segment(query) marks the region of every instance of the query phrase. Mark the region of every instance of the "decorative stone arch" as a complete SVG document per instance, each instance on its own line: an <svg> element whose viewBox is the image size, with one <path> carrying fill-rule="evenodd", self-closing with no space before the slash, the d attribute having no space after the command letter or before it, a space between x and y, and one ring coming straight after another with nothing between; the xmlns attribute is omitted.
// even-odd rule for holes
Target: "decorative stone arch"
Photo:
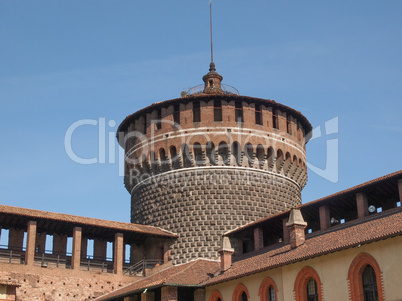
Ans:
<svg viewBox="0 0 402 301"><path fill-rule="evenodd" d="M237 285L233 293L232 300L233 301L241 301L241 297L243 293L246 293L247 297L247 300L250 300L250 297L246 287L242 284L241 283Z"/></svg>
<svg viewBox="0 0 402 301"><path fill-rule="evenodd" d="M244 147L244 151L245 155L249 161L250 162L252 162L254 158L253 159L254 155L254 148L252 144L248 142L249 143L246 143Z"/></svg>
<svg viewBox="0 0 402 301"><path fill-rule="evenodd" d="M210 296L208 300L209 301L218 301L220 299L222 301L223 301L223 298L221 294L218 290L215 290Z"/></svg>
<svg viewBox="0 0 402 301"><path fill-rule="evenodd" d="M277 300L277 287L274 281L274 280L269 277L268 277L264 279L261 284L259 290L260 301L269 301L268 296L268 292L271 286L272 287L274 288L275 296L275 300Z"/></svg>
<svg viewBox="0 0 402 301"><path fill-rule="evenodd" d="M375 274L379 301L383 301L385 300L384 296L383 277L381 270L377 262L370 254L366 253L361 253L355 257L351 264L349 268L348 274L348 278L349 290L351 301L364 301L364 297L362 275L364 270L369 264L374 270Z"/></svg>
<svg viewBox="0 0 402 301"><path fill-rule="evenodd" d="M195 142L193 146L194 158L194 162L195 160L196 165L200 166L204 165L203 150L201 144L197 142Z"/></svg>
<svg viewBox="0 0 402 301"><path fill-rule="evenodd" d="M226 165L228 164L229 156L229 146L225 141L221 141L219 144L218 149L218 153L222 160L224 165Z"/></svg>
<svg viewBox="0 0 402 301"><path fill-rule="evenodd" d="M298 301L307 301L307 285L310 279L313 278L317 284L318 300L321 301L323 300L323 289L321 281L319 276L316 271L312 268L308 266L305 266L298 274L295 281L294 288L295 300Z"/></svg>
<svg viewBox="0 0 402 301"><path fill-rule="evenodd" d="M192 165L192 160L190 151L189 146L185 143L181 145L181 153L182 157L183 167L191 167Z"/></svg>
<svg viewBox="0 0 402 301"><path fill-rule="evenodd" d="M208 141L206 145L206 155L209 160L209 163L212 165L216 165L216 152L217 154L214 143L212 141Z"/></svg>
<svg viewBox="0 0 402 301"><path fill-rule="evenodd" d="M264 147L260 144L258 144L256 150L256 156L259 162L263 162L265 159L265 152Z"/></svg>
<svg viewBox="0 0 402 301"><path fill-rule="evenodd" d="M237 165L241 165L242 159L241 147L239 143L236 141L235 140L232 144L231 150L231 154L235 157L236 163Z"/></svg>
<svg viewBox="0 0 402 301"><path fill-rule="evenodd" d="M278 173L280 172L283 166L284 162L284 155L281 149L279 149L277 150L276 159L276 169Z"/></svg>

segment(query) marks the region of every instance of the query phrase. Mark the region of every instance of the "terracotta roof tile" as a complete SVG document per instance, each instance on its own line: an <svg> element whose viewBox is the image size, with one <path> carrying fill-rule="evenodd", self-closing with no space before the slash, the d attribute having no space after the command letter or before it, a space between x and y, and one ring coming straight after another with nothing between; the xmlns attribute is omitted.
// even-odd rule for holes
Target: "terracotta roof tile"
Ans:
<svg viewBox="0 0 402 301"><path fill-rule="evenodd" d="M140 292L147 288L159 287L167 285L174 286L199 286L209 280L220 268L220 264L219 262L202 259L201 259L184 264L170 267L157 273L135 282L120 289L100 297L94 300L102 301L111 300L117 297L122 297L134 293Z"/></svg>
<svg viewBox="0 0 402 301"><path fill-rule="evenodd" d="M357 220L320 233L314 234L307 237L305 243L297 248L291 249L290 244L285 245L281 244L273 249L266 248L255 252L251 252L233 263L230 269L208 281L205 285L206 286L234 279L264 271L295 262L345 249L398 235L402 235L402 207L378 214L363 220Z"/></svg>
<svg viewBox="0 0 402 301"><path fill-rule="evenodd" d="M9 214L22 216L29 217L35 219L43 219L79 224L112 229L116 230L133 232L160 236L167 237L178 237L175 234L160 228L144 225L104 220L93 218L84 217L66 214L55 213L51 212L29 209L11 206L4 205L0 205L0 214Z"/></svg>

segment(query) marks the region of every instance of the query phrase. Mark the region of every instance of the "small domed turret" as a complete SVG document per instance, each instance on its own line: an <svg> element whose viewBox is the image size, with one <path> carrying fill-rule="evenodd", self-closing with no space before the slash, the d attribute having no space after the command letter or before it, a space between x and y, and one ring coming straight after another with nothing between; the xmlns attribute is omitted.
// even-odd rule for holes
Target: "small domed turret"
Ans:
<svg viewBox="0 0 402 301"><path fill-rule="evenodd" d="M224 94L221 85L223 78L221 75L216 72L216 70L214 62L210 62L210 68L209 70L210 72L203 76L204 86L204 88L203 93L210 94Z"/></svg>

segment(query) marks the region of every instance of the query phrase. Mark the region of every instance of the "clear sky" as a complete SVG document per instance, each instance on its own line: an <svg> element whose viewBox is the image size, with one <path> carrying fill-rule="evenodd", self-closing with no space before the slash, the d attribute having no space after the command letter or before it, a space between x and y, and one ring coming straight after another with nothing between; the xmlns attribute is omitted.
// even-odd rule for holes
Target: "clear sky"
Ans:
<svg viewBox="0 0 402 301"><path fill-rule="evenodd" d="M1 145L0 168L0 204L129 222L130 197L119 174L117 160L108 156L119 152L113 136L119 123L128 115L152 103L178 97L182 90L202 83L202 76L207 73L210 60L209 27L209 6L207 0L139 1L104 1L98 0L76 1L0 1L0 137ZM224 78L223 82L237 88L242 95L272 99L301 111L310 121L314 128L321 127L321 136L308 142L309 181L303 192L304 203L401 169L402 119L402 0L319 1L213 0L214 32L214 60L218 71ZM74 162L66 153L64 142L67 129L78 120L88 120L97 124L78 127L72 136L72 147L75 154L83 158L99 159L99 125L105 121L105 132L101 134L107 144L100 153L105 155L105 163L85 165Z"/></svg>

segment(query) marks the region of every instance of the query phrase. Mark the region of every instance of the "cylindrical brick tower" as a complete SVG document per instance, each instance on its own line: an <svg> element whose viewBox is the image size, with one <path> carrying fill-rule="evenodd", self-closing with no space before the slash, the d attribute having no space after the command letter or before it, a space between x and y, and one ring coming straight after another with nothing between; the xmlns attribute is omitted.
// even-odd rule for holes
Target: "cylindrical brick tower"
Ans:
<svg viewBox="0 0 402 301"><path fill-rule="evenodd" d="M221 84L222 76L215 72L215 65L211 63L210 72L203 77L204 85L190 89L179 98L155 103L127 117L119 127L117 137L121 146L125 149L125 187L131 195L131 222L161 227L176 233L180 236L171 248L170 257L175 265L197 258L217 259L222 234L245 224L301 204L301 191L307 180L305 145L307 141L306 134L311 132L311 125L301 113L275 101L239 95L235 89Z"/></svg>

